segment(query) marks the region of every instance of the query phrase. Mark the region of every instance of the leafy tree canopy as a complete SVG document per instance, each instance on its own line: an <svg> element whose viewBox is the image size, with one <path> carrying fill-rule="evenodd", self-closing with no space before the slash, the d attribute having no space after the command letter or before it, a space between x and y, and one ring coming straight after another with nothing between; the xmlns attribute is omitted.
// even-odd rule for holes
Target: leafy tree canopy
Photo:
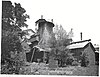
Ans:
<svg viewBox="0 0 100 77"><path fill-rule="evenodd" d="M9 31L7 30L12 31L17 31L22 30L19 28L23 27L27 27L29 26L25 23L27 18L29 18L29 15L25 14L26 10L24 8L23 9L19 3L17 4L16 2L15 5L12 5L11 1L2 1L2 29L5 30Z"/></svg>
<svg viewBox="0 0 100 77"><path fill-rule="evenodd" d="M24 8L23 9L19 3L15 3L13 6L11 1L2 1L2 30L1 45L1 63L3 64L7 64L8 67L7 67L4 71L2 67L1 72L2 73L18 73L20 68L19 69L21 62L22 64L23 59L19 57L23 56L19 54L21 53L25 53L24 52L22 48L21 43L19 39L19 37L20 35L18 34L22 32L21 27L27 27L29 26L25 23L27 18L29 18L29 15L25 14L26 10ZM14 68L13 68L15 65L16 69L14 70L13 70ZM8 64L4 62L7 62L8 60ZM12 71L10 71L11 69L12 69ZM15 64L12 63L14 62ZM15 57L12 57L13 56ZM13 67L10 67L11 66ZM9 71L6 71L7 70Z"/></svg>
<svg viewBox="0 0 100 77"><path fill-rule="evenodd" d="M71 41L72 43L72 38L69 38L69 35L70 37L72 33L71 32L67 33L66 30L63 29L62 25L58 26L60 25L56 25L54 29L54 32L57 43L55 43L59 46L57 47L62 46L67 46Z"/></svg>

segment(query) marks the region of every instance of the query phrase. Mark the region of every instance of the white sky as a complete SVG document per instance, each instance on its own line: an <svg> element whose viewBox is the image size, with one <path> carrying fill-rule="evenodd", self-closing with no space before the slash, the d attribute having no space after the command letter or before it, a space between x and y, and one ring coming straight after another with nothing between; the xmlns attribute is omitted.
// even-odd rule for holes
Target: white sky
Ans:
<svg viewBox="0 0 100 77"><path fill-rule="evenodd" d="M98 44L100 40L99 39L99 32L100 28L99 30L100 22L100 0L11 0L12 2L16 2L21 4L23 8L25 8L27 14L30 15L30 19L28 19L27 24L30 26L28 27L34 30L35 25L35 21L39 19L41 16L42 15L44 16L42 17L48 20L52 19L54 20L54 24L58 24L59 25L61 24L66 31L69 32L72 27L73 29L74 35L73 40L75 41L79 41L80 39L80 32L84 33L83 34L83 40L90 39L92 40L92 43L94 43Z"/></svg>

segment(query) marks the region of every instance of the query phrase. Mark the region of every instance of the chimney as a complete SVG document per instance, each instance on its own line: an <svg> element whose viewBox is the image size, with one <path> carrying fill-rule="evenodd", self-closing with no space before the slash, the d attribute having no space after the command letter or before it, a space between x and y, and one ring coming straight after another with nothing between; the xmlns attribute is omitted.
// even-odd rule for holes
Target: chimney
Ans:
<svg viewBox="0 0 100 77"><path fill-rule="evenodd" d="M82 40L82 31L80 34L81 42Z"/></svg>
<svg viewBox="0 0 100 77"><path fill-rule="evenodd" d="M51 19L52 24L53 23L53 19Z"/></svg>
<svg viewBox="0 0 100 77"><path fill-rule="evenodd" d="M43 15L41 15L41 19L43 19Z"/></svg>

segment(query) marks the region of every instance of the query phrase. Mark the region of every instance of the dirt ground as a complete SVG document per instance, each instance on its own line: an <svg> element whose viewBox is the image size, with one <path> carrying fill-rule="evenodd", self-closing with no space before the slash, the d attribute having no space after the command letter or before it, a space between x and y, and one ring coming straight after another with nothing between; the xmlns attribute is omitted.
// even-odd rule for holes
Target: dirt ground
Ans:
<svg viewBox="0 0 100 77"><path fill-rule="evenodd" d="M61 75L74 76L98 76L99 74L99 66L96 65L87 67L73 66L68 66L63 68L59 68L53 69L48 68L48 65L46 65L42 63L41 64L31 63L31 64L24 67L24 74L37 75Z"/></svg>

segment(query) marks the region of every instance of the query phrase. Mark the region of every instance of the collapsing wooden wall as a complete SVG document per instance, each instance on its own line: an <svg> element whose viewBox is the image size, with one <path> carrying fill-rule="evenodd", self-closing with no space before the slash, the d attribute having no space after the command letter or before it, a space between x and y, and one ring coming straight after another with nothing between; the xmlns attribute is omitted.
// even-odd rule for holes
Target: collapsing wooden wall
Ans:
<svg viewBox="0 0 100 77"><path fill-rule="evenodd" d="M36 45L38 50L35 49L34 51L33 47L31 50L32 51L26 54L27 56L27 61L29 62L33 62L33 61L37 62L37 59L42 59L39 61L43 62L42 61L44 62L49 60L47 60L48 56L47 58L48 52L49 51L52 49L50 47L52 46L51 42L50 44L51 40L55 40L53 33L53 29L54 25L52 22L47 21L44 19L38 19L40 20L36 21L36 26L38 26L38 29L36 34L39 36L37 36L39 39L39 41L37 45ZM42 51L38 49L43 49L43 51Z"/></svg>

